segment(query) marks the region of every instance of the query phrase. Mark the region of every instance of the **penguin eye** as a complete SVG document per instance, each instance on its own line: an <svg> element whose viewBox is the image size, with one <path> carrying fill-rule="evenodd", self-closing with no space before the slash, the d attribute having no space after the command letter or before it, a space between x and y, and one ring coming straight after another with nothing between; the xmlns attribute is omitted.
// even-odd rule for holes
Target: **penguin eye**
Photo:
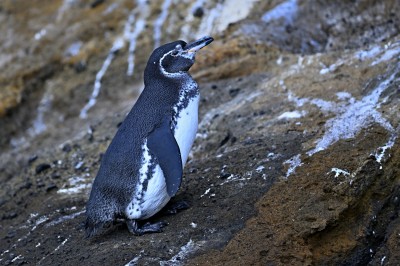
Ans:
<svg viewBox="0 0 400 266"><path fill-rule="evenodd" d="M175 50L171 52L172 57L173 56L177 56L179 52L180 51Z"/></svg>

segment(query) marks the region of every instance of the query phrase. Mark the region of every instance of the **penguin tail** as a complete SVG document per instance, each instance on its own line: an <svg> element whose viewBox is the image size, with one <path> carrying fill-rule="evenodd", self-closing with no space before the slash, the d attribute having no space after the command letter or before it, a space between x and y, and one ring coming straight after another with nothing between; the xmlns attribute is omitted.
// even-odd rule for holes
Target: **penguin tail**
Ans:
<svg viewBox="0 0 400 266"><path fill-rule="evenodd" d="M99 229L98 222L97 224L92 222L89 218L87 218L85 224L85 236L86 238L90 238L95 235L96 235Z"/></svg>
<svg viewBox="0 0 400 266"><path fill-rule="evenodd" d="M96 235L100 234L104 231L108 229L112 226L112 221L94 222L89 218L88 217L85 223L85 236L86 238L90 238Z"/></svg>

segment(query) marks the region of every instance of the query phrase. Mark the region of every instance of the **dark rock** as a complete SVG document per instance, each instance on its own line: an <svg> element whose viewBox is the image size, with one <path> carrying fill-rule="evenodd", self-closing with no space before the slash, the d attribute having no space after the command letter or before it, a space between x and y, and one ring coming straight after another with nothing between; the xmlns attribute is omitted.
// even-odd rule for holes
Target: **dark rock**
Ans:
<svg viewBox="0 0 400 266"><path fill-rule="evenodd" d="M80 73L86 70L87 67L85 62L81 61L80 61L75 64L74 65L74 69L76 73Z"/></svg>
<svg viewBox="0 0 400 266"><path fill-rule="evenodd" d="M67 143L68 144L63 145L62 150L62 151L66 152L70 152L72 149L71 145Z"/></svg>
<svg viewBox="0 0 400 266"><path fill-rule="evenodd" d="M220 179L225 179L231 176L231 174L229 173L223 173L220 175Z"/></svg>
<svg viewBox="0 0 400 266"><path fill-rule="evenodd" d="M51 182L48 186L47 184L46 191L47 192L49 192L58 188L56 184L52 183Z"/></svg>
<svg viewBox="0 0 400 266"><path fill-rule="evenodd" d="M6 203L7 201L4 197L0 197L0 207Z"/></svg>
<svg viewBox="0 0 400 266"><path fill-rule="evenodd" d="M18 215L15 211L10 211L12 212L9 212L3 215L2 218L3 220L7 220L16 218Z"/></svg>
<svg viewBox="0 0 400 266"><path fill-rule="evenodd" d="M90 6L92 7L90 8L95 8L100 5L104 3L106 1L104 0L96 0L92 2Z"/></svg>
<svg viewBox="0 0 400 266"><path fill-rule="evenodd" d="M20 189L30 189L32 186L32 182L28 180L24 183L24 184L20 186Z"/></svg>
<svg viewBox="0 0 400 266"><path fill-rule="evenodd" d="M38 179L36 183L37 188L40 188L45 186L45 183L42 181L44 180Z"/></svg>
<svg viewBox="0 0 400 266"><path fill-rule="evenodd" d="M193 15L194 17L201 18L204 14L204 9L201 7L196 7L193 11Z"/></svg>
<svg viewBox="0 0 400 266"><path fill-rule="evenodd" d="M31 156L28 160L28 164L30 164L37 160L38 158L38 156L36 155Z"/></svg>
<svg viewBox="0 0 400 266"><path fill-rule="evenodd" d="M5 237L5 239L10 239L15 237L16 235L16 231L12 230L14 231L9 231Z"/></svg>
<svg viewBox="0 0 400 266"><path fill-rule="evenodd" d="M240 88L234 88L236 89L231 89L229 90L229 94L232 98L236 97L239 93L240 92Z"/></svg>
<svg viewBox="0 0 400 266"><path fill-rule="evenodd" d="M61 176L61 174L57 172L53 172L51 175L51 178L54 179L59 179Z"/></svg>
<svg viewBox="0 0 400 266"><path fill-rule="evenodd" d="M51 165L46 163L42 163L42 164L37 165L35 169L36 174L39 174L45 171L50 168L51 168Z"/></svg>

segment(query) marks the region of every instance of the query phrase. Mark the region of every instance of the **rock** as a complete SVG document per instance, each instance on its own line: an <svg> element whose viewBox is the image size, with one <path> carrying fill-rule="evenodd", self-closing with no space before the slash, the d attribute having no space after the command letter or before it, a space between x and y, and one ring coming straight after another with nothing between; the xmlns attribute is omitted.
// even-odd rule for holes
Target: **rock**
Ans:
<svg viewBox="0 0 400 266"><path fill-rule="evenodd" d="M196 17L200 18L204 15L204 11L202 7L197 7L193 12L193 16Z"/></svg>
<svg viewBox="0 0 400 266"><path fill-rule="evenodd" d="M398 265L400 261L399 235L400 229L400 193L399 186L400 152L399 97L400 13L398 1L317 1L202 1L129 1L51 1L45 6L36 2L0 1L0 14L0 69L0 170L1 239L0 250L10 250L0 255L0 260L6 263L37 263L49 265L104 264L142 264L245 265ZM163 233L133 237L119 221L104 235L92 240L83 239L85 206L103 154L120 124L141 91L143 70L156 41L164 43L178 39L192 40L201 35L212 35L216 41L199 53L191 73L198 81L202 97L197 138L184 171L182 186L172 202L191 201L191 207L173 216L157 215L154 220L165 220L168 224ZM83 109L89 101L95 104L84 114ZM155 36L158 26L162 36ZM51 163L37 163L36 156L42 161ZM21 24L21 17L30 22ZM36 174L36 186L31 185ZM26 160L33 154L30 164Z"/></svg>
<svg viewBox="0 0 400 266"><path fill-rule="evenodd" d="M45 171L50 168L51 168L51 165L46 163L42 163L38 165L37 165L35 169L35 173L38 174L39 174Z"/></svg>
<svg viewBox="0 0 400 266"><path fill-rule="evenodd" d="M57 172L55 172L51 174L51 178L54 179L59 179L61 176L61 174Z"/></svg>
<svg viewBox="0 0 400 266"><path fill-rule="evenodd" d="M15 237L16 236L16 232L14 231L9 231L5 237L5 239L10 239Z"/></svg>
<svg viewBox="0 0 400 266"><path fill-rule="evenodd" d="M28 180L20 186L20 189L30 189L32 186L32 182L29 180Z"/></svg>
<svg viewBox="0 0 400 266"><path fill-rule="evenodd" d="M67 143L68 144L63 145L62 150L62 151L66 152L70 152L72 149L71 145Z"/></svg>
<svg viewBox="0 0 400 266"><path fill-rule="evenodd" d="M105 0L96 0L94 1L90 4L91 8L95 8L100 5L103 4Z"/></svg>
<svg viewBox="0 0 400 266"><path fill-rule="evenodd" d="M38 158L38 156L36 155L32 155L34 156L29 157L28 162L28 164L30 164L37 160Z"/></svg>
<svg viewBox="0 0 400 266"><path fill-rule="evenodd" d="M46 192L49 192L58 188L56 184L52 183L48 184L46 188Z"/></svg>
<svg viewBox="0 0 400 266"><path fill-rule="evenodd" d="M12 211L10 212L9 212L5 214L3 214L2 219L5 220L10 220L16 218L18 216L17 212L13 211Z"/></svg>

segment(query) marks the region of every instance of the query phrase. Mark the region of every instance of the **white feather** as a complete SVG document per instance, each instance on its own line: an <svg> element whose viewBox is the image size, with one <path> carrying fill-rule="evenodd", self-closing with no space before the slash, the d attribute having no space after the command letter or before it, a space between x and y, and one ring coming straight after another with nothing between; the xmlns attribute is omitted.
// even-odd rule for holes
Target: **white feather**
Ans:
<svg viewBox="0 0 400 266"><path fill-rule="evenodd" d="M177 122L174 133L174 136L177 142L181 152L182 166L184 166L188 157L191 148L195 139L196 134L198 126L198 117L199 95L194 96L189 102L188 106L180 111L178 115Z"/></svg>
<svg viewBox="0 0 400 266"><path fill-rule="evenodd" d="M128 205L125 211L126 215L128 219L146 219L152 216L162 209L168 202L170 198L167 192L166 184L164 176L162 170L158 164L155 167L149 180L147 185L147 189L143 192L143 184L148 176L149 166L150 168L151 157L149 150L147 146L147 138L142 145L143 154L142 159L142 165L139 171L139 182L136 184L135 191L132 201Z"/></svg>

